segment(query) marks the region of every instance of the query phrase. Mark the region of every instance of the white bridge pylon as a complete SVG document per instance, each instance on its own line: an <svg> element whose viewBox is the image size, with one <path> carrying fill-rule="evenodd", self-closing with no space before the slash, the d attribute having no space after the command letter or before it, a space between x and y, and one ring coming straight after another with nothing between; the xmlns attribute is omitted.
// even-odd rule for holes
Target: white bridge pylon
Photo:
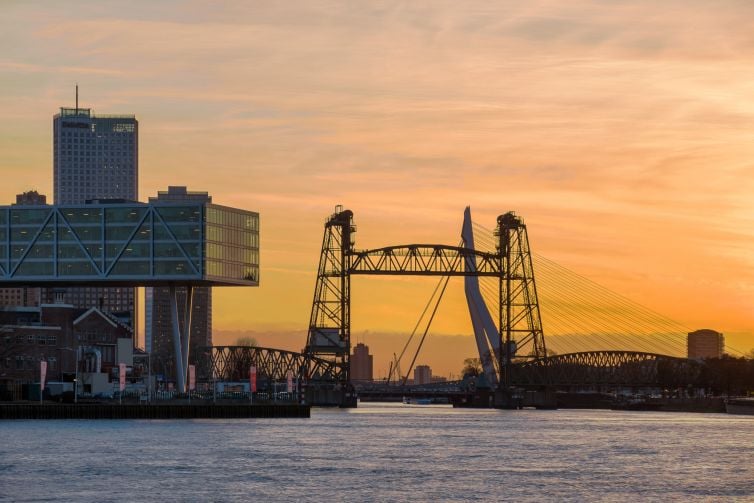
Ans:
<svg viewBox="0 0 754 503"><path fill-rule="evenodd" d="M481 294L478 276L468 275L464 277L465 293L480 358L484 373L488 381L493 388L497 387L498 381L498 375L496 368L497 357L500 353L500 335ZM470 209L467 205L464 211L464 217L461 235L464 247L470 249L475 249L474 237ZM476 260L473 255L465 262L466 270L471 271L476 271Z"/></svg>

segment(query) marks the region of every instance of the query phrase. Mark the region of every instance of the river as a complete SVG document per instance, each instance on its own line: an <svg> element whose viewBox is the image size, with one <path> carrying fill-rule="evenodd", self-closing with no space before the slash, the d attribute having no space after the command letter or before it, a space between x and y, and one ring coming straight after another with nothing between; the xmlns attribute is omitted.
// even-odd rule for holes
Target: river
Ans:
<svg viewBox="0 0 754 503"><path fill-rule="evenodd" d="M582 410L535 411L466 410L440 406L411 406L399 404L362 404L357 410L313 409L311 419L180 420L166 421L7 421L0 423L0 501L471 501L631 501L754 500L754 417L704 414Z"/></svg>

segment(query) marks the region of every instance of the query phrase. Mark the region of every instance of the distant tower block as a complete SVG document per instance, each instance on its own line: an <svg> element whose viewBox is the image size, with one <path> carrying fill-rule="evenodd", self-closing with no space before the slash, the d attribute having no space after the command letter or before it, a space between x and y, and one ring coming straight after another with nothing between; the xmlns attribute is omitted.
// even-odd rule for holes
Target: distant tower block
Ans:
<svg viewBox="0 0 754 503"><path fill-rule="evenodd" d="M138 197L138 122L134 115L95 115L90 108L79 107L78 90L77 85L75 108L61 107L59 112L53 116L53 200L56 205L83 205L92 200L113 200L136 201ZM97 307L111 313L119 313L120 319L127 318L132 328L136 326L137 310L136 289L131 287L114 287L106 288L91 286L69 288L65 300L79 308ZM42 294L46 302L51 301L52 292L45 288Z"/></svg>
<svg viewBox="0 0 754 503"><path fill-rule="evenodd" d="M724 348L724 338L723 334L710 329L701 329L696 331L688 333L687 340L687 356L689 359L708 358L721 358Z"/></svg>
<svg viewBox="0 0 754 503"><path fill-rule="evenodd" d="M351 358L351 377L352 381L373 381L373 355L369 355L369 347L362 343L358 343L354 348Z"/></svg>
<svg viewBox="0 0 754 503"><path fill-rule="evenodd" d="M432 381L432 373L431 368L427 365L417 365L414 371L414 385L430 384Z"/></svg>

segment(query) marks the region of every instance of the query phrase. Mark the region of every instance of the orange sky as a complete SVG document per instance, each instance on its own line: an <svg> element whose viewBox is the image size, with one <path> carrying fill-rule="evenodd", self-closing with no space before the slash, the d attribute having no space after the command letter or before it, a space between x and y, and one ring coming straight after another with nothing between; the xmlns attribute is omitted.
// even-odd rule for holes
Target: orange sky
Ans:
<svg viewBox="0 0 754 503"><path fill-rule="evenodd" d="M74 83L81 85L81 103L100 113L135 113L140 121L140 192L142 200L173 183L211 192L216 202L260 211L262 220L262 285L257 289L224 289L215 292L214 326L220 334L242 329L282 335L304 329L308 319L324 220L337 203L355 211L358 248L413 242L457 243L464 206L471 205L476 220L490 228L498 214L514 209L525 218L534 250L692 328L710 327L724 332L730 345L746 351L754 345L754 73L754 3L746 1L526 2L147 2L77 2L35 4L4 0L0 20L0 167L4 175L0 199L11 203L15 194L31 188L52 194L51 117L60 106L73 106ZM409 332L435 283L422 280L359 278L354 280L353 332ZM446 335L470 333L459 283L438 316L436 331ZM436 363L438 373L458 372L457 365ZM427 354L426 363L439 362L442 346Z"/></svg>

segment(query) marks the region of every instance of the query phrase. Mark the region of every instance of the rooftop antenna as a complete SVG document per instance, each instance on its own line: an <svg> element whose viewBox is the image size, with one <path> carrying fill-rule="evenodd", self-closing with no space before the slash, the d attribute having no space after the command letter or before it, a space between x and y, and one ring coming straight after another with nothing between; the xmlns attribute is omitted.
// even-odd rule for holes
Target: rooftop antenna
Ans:
<svg viewBox="0 0 754 503"><path fill-rule="evenodd" d="M75 114L78 115L79 103L78 88L78 84L77 82L75 87L76 91L76 104L75 108L76 110Z"/></svg>

